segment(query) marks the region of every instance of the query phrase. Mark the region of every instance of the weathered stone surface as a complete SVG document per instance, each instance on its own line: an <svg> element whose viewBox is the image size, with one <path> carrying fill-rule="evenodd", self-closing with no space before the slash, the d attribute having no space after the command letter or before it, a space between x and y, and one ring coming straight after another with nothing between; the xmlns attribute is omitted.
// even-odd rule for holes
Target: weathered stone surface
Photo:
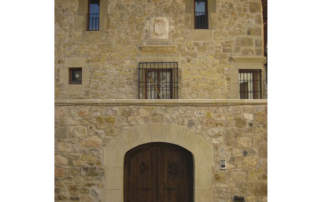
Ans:
<svg viewBox="0 0 320 202"><path fill-rule="evenodd" d="M59 139L60 138L66 138L67 133L66 128L55 128L55 138Z"/></svg>
<svg viewBox="0 0 320 202"><path fill-rule="evenodd" d="M247 123L245 120L238 118L237 119L236 117L235 122L236 127L241 128L242 128L246 127Z"/></svg>
<svg viewBox="0 0 320 202"><path fill-rule="evenodd" d="M69 152L69 153L73 151L72 144L72 143L59 142L55 142L55 150L58 152Z"/></svg>
<svg viewBox="0 0 320 202"><path fill-rule="evenodd" d="M247 32L248 35L252 35L259 36L261 35L261 30L262 32L261 28L257 27L255 28L249 28Z"/></svg>
<svg viewBox="0 0 320 202"><path fill-rule="evenodd" d="M93 136L95 137L91 137L84 139L84 141L82 143L83 146L88 147L94 147L92 148L100 147L102 143L102 141L99 137Z"/></svg>
<svg viewBox="0 0 320 202"><path fill-rule="evenodd" d="M55 177L58 178L63 177L67 177L67 169L58 167L55 167Z"/></svg>
<svg viewBox="0 0 320 202"><path fill-rule="evenodd" d="M249 5L249 11L253 13L259 12L261 7L261 4L254 2L250 2Z"/></svg>
<svg viewBox="0 0 320 202"><path fill-rule="evenodd" d="M103 169L100 169L96 167L85 167L81 169L81 176L103 176Z"/></svg>
<svg viewBox="0 0 320 202"><path fill-rule="evenodd" d="M213 186L206 190L195 190L197 202L230 201L234 195L245 196L246 201L266 201L267 189L267 144L266 131L267 113L265 104L254 104L235 105L228 103L217 105L153 105L126 104L105 106L97 104L92 106L84 103L75 106L71 103L73 99L136 99L138 94L137 79L137 67L139 62L178 62L179 72L179 98L192 99L239 99L238 69L243 68L253 68L263 69L263 47L261 3L253 0L235 0L209 1L208 5L209 19L209 29L194 29L194 2L187 0L153 0L147 1L129 0L100 0L100 31L87 31L88 0L55 0L55 91L56 99L65 99L71 101L69 106L57 105L55 111L55 201L104 202L121 201L122 192L118 190L106 190L107 185L120 186L122 181L111 181L120 176L121 164L113 168L112 173L105 173L105 168L110 165L119 157L119 153L105 153L118 136L123 138L119 149L127 148L143 135L145 143L156 139L166 141L162 134L169 131L157 126L170 125L170 139L179 140L180 133L189 134L182 140L193 146L197 152L205 144L208 152L199 157L209 165L209 171L199 175L203 184ZM81 85L69 85L68 67L83 67L83 81ZM226 170L221 170L219 166L220 160L226 160ZM204 138L204 142L191 141L196 137ZM107 154L113 161L104 161ZM176 128L184 128L182 133ZM148 132L140 128L149 128ZM213 157L207 158L208 153Z"/></svg>
<svg viewBox="0 0 320 202"><path fill-rule="evenodd" d="M250 184L248 185L248 189L249 193L250 193L256 196L266 196L267 194L267 184L265 183L258 183L256 184Z"/></svg>
<svg viewBox="0 0 320 202"><path fill-rule="evenodd" d="M176 51L176 47L174 46L140 46L139 49L141 52L148 53L152 53L156 54L163 53L163 54L170 53L174 53Z"/></svg>
<svg viewBox="0 0 320 202"><path fill-rule="evenodd" d="M243 115L246 120L252 121L253 119L253 114L249 113L244 113Z"/></svg>
<svg viewBox="0 0 320 202"><path fill-rule="evenodd" d="M67 165L68 163L68 159L60 155L55 155L55 164L59 166L63 165Z"/></svg>
<svg viewBox="0 0 320 202"><path fill-rule="evenodd" d="M82 200L103 200L105 179L104 167L113 162L105 162L103 157L104 153L104 146L120 135L125 135L129 129L156 124L167 124L186 127L192 136L203 136L211 146L214 154L212 172L215 187L212 191L217 200L229 200L236 193L248 197L266 197L267 165L267 148L266 127L260 127L265 125L267 116L266 105L250 105L226 106L172 106L168 107L162 106L72 106L56 106L56 110L63 111L68 118L75 120L82 119L81 127L71 125L66 127L63 131L71 131L75 128L88 128L87 132L80 135L68 135L57 138L57 148L63 148L56 151L56 179L60 179L58 198L71 197L78 197ZM107 136L104 132L100 134L95 132L96 128L99 124L106 125L113 130L113 136ZM140 136L143 130L138 130L137 132L128 134L128 139L123 139L125 146L136 140L135 136ZM77 192L81 195L74 195L66 188L68 184L77 182ZM220 170L220 160L226 160L226 170ZM152 132L145 135L151 138L158 130L153 127ZM92 186L96 191L92 196ZM114 158L118 158L116 153L113 153ZM179 133L172 131L173 134L179 135ZM82 112L86 112L85 117Z"/></svg>
<svg viewBox="0 0 320 202"><path fill-rule="evenodd" d="M78 126L76 127L72 127L71 130L71 136L74 136L79 138L84 137L87 135L87 128L82 126Z"/></svg>
<svg viewBox="0 0 320 202"><path fill-rule="evenodd" d="M239 38L237 41L237 45L241 46L242 47L249 47L253 46L253 39L251 38L246 37L242 38Z"/></svg>
<svg viewBox="0 0 320 202"><path fill-rule="evenodd" d="M56 0L55 13L55 67L56 71L55 93L57 98L137 98L137 66L139 62L152 61L160 61L177 62L183 79L179 84L181 86L179 98L209 98L213 99L232 98L240 98L234 91L239 89L238 82L230 82L226 78L237 78L237 71L224 71L225 66L235 70L239 67L227 59L233 56L263 56L262 47L253 43L257 40L263 41L262 27L261 3L249 0L239 1L225 0L221 2L209 1L209 29L194 29L194 6L192 2L180 0L144 1L133 0L129 1L119 0L101 0L100 17L100 31L87 31L87 1L81 0L75 0L71 3L66 4L64 0ZM69 85L68 67L83 67L83 85ZM262 64L258 68L263 69Z"/></svg>

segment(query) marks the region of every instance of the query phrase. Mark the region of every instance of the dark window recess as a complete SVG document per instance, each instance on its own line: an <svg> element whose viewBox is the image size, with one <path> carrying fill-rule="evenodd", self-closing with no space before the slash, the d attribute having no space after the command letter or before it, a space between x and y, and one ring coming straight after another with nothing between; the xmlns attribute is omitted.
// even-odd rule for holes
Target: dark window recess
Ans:
<svg viewBox="0 0 320 202"><path fill-rule="evenodd" d="M225 160L220 160L220 169L226 169L226 164Z"/></svg>
<svg viewBox="0 0 320 202"><path fill-rule="evenodd" d="M194 9L195 21L195 29L208 29L208 11L207 0L195 0L195 6L194 4L195 11Z"/></svg>
<svg viewBox="0 0 320 202"><path fill-rule="evenodd" d="M82 68L70 68L69 71L69 84L81 84L82 82Z"/></svg>
<svg viewBox="0 0 320 202"><path fill-rule="evenodd" d="M178 99L178 66L177 62L143 62L139 63L138 72L138 91L139 89L138 95L140 99Z"/></svg>
<svg viewBox="0 0 320 202"><path fill-rule="evenodd" d="M89 0L88 23L88 30L91 31L98 31L99 29L99 23L100 17L99 19L100 13L100 5L99 0Z"/></svg>
<svg viewBox="0 0 320 202"><path fill-rule="evenodd" d="M244 197L238 196L234 196L233 198L233 202L245 202L245 201Z"/></svg>
<svg viewBox="0 0 320 202"><path fill-rule="evenodd" d="M239 70L239 75L240 95L240 99L261 99L262 97L262 87L261 74L261 70Z"/></svg>

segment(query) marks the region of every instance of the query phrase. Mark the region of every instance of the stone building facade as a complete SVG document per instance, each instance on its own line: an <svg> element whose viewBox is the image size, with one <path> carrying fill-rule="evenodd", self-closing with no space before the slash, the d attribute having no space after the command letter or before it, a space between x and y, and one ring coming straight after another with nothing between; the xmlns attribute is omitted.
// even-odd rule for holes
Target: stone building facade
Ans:
<svg viewBox="0 0 320 202"><path fill-rule="evenodd" d="M260 0L210 0L204 1L206 5L207 27L200 29L196 28L195 0L102 0L98 1L80 0L55 0L55 164L55 201L106 202L124 202L125 194L124 167L124 159L127 152L141 145L153 142L161 142L177 145L192 153L194 166L193 190L194 194L192 202L222 202L237 201L262 202L267 201L267 114L266 87L265 83L262 5ZM178 72L170 80L174 77L176 89L169 88L170 97L159 97L160 90L150 91L146 84L141 87L141 82L148 82L139 69L142 63L155 65L157 69L160 64L175 63ZM259 72L259 85L254 82L242 94L243 84L239 81L242 70ZM90 15L92 2L99 5L98 28L93 30ZM259 87L258 95L248 96L249 91ZM158 95L150 97L148 93ZM146 92L141 97L141 91Z"/></svg>

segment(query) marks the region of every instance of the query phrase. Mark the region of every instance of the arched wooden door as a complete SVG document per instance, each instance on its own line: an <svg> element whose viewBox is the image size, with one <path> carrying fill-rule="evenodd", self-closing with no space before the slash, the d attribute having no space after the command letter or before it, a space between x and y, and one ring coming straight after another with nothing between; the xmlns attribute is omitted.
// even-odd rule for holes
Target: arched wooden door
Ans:
<svg viewBox="0 0 320 202"><path fill-rule="evenodd" d="M125 156L124 177L124 202L193 202L193 161L192 154L188 151L179 146L166 143L149 143L137 147L127 152Z"/></svg>

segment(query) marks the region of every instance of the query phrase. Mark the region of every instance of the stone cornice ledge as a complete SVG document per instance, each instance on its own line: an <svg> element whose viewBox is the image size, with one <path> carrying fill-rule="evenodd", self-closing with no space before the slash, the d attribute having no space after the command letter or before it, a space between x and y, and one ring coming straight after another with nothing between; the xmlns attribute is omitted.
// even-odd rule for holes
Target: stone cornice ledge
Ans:
<svg viewBox="0 0 320 202"><path fill-rule="evenodd" d="M231 57L234 62L239 63L260 63L265 64L266 62L266 57L262 56L234 56L232 57Z"/></svg>
<svg viewBox="0 0 320 202"><path fill-rule="evenodd" d="M265 99L254 100L236 99L164 99L160 100L142 99L58 99L54 102L56 106L75 106L79 105L88 106L219 106L248 105L267 105L267 100Z"/></svg>

